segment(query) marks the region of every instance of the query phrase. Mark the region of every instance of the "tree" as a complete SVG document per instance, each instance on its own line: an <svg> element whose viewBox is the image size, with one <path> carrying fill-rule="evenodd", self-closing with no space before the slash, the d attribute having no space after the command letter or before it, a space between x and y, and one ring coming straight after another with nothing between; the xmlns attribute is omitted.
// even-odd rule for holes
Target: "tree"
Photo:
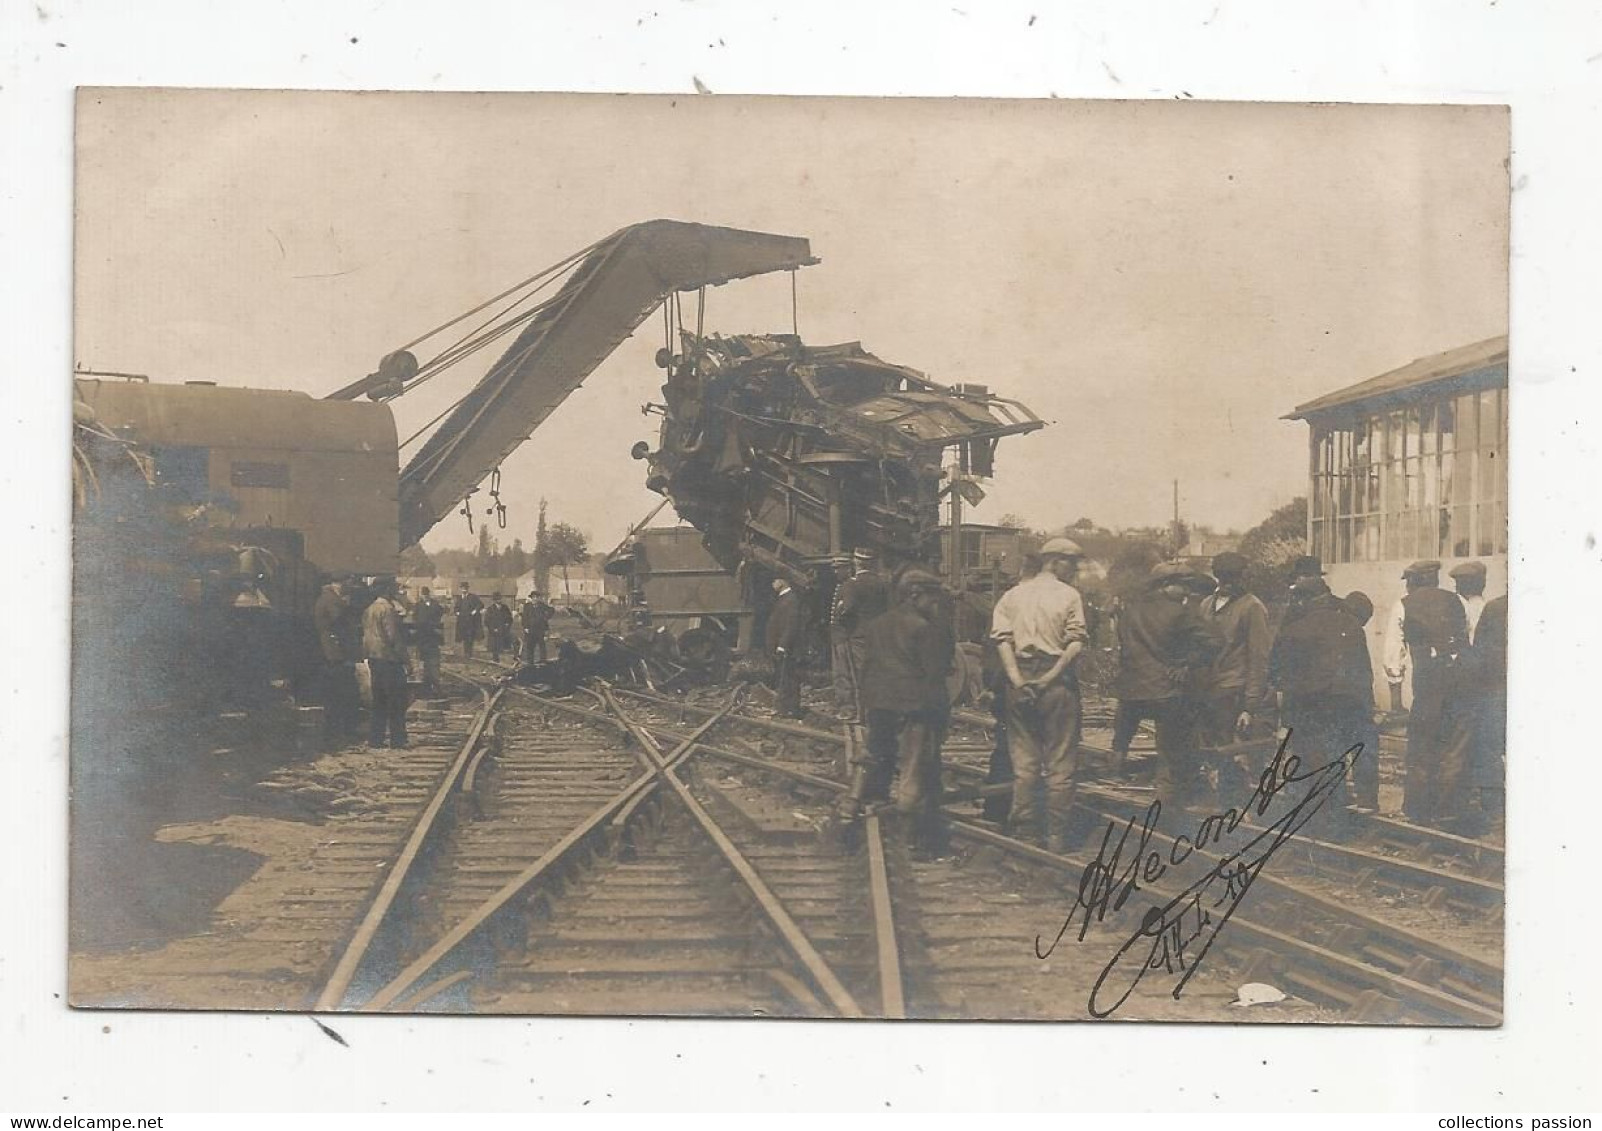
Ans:
<svg viewBox="0 0 1602 1131"><path fill-rule="evenodd" d="M1023 518L1015 513L1010 512L1001 516L997 521L996 525L1002 528L1016 530L1028 530L1028 524Z"/></svg>
<svg viewBox="0 0 1602 1131"><path fill-rule="evenodd" d="M1087 532L1096 530L1097 526L1093 520L1087 517L1082 517L1072 524L1067 528L1070 533L1075 532Z"/></svg>
<svg viewBox="0 0 1602 1131"><path fill-rule="evenodd" d="M545 533L545 541L547 568L561 568L565 585L567 578L567 567L585 562L588 557L587 536L575 527L565 522L557 522L549 526Z"/></svg>
<svg viewBox="0 0 1602 1131"><path fill-rule="evenodd" d="M547 519L547 501L542 497L539 502L537 524L532 562L535 573L535 588L542 593L548 590L548 575L552 565L549 553Z"/></svg>
<svg viewBox="0 0 1602 1131"><path fill-rule="evenodd" d="M1242 536L1238 551L1249 560L1247 586L1266 602L1276 603L1285 599L1287 591L1286 572L1292 560L1306 552L1307 502L1306 497L1299 497L1276 509L1265 519Z"/></svg>

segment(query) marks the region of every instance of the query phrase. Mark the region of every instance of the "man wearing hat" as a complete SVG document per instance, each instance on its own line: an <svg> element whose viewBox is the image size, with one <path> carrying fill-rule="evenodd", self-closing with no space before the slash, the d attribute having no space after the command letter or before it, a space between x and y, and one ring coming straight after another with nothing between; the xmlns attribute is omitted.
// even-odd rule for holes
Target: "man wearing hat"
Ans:
<svg viewBox="0 0 1602 1131"><path fill-rule="evenodd" d="M1469 561L1455 566L1450 572L1458 596L1464 607L1467 625L1467 639L1470 644L1474 642L1476 630L1486 603L1484 595L1487 570L1483 562Z"/></svg>
<svg viewBox="0 0 1602 1131"><path fill-rule="evenodd" d="M405 722L407 703L407 653L401 626L401 608L396 598L396 584L392 577L380 577L374 584L375 598L363 615L363 649L371 679L372 699L369 733L369 746L380 747L405 748L408 744Z"/></svg>
<svg viewBox="0 0 1602 1131"><path fill-rule="evenodd" d="M877 570L877 559L871 551L859 549L844 564L855 571L837 586L831 612L831 640L837 706L851 718L860 720L859 681L866 654L866 629L869 623L889 609L890 589Z"/></svg>
<svg viewBox="0 0 1602 1131"><path fill-rule="evenodd" d="M519 611L519 620L522 633L522 661L526 664L546 661L548 657L547 637L555 609L544 600L543 594L533 590L525 599Z"/></svg>
<svg viewBox="0 0 1602 1131"><path fill-rule="evenodd" d="M898 582L899 602L868 624L865 631L866 651L860 686L861 701L867 724L867 741L852 769L852 784L846 800L847 816L857 816L863 806L885 797L894 774L896 809L909 823L914 854L933 858L945 852L946 832L940 810L941 784L940 742L947 708L946 681L953 655L952 641L936 622L942 586L937 576L915 567L903 573Z"/></svg>
<svg viewBox="0 0 1602 1131"><path fill-rule="evenodd" d="M1287 582L1289 589L1289 600L1281 620L1281 629L1286 624L1293 622L1305 610L1306 590L1298 591L1297 582L1310 578L1321 578L1325 576L1320 557L1309 555L1300 555L1292 561Z"/></svg>
<svg viewBox="0 0 1602 1131"><path fill-rule="evenodd" d="M445 609L433 596L429 587L422 587L419 593L419 599L412 611L411 618L414 631L414 639L423 673L424 686L428 693L436 695L440 692L440 658L444 635L443 628Z"/></svg>
<svg viewBox="0 0 1602 1131"><path fill-rule="evenodd" d="M765 633L766 648L773 666L776 698L776 712L782 716L799 719L805 715L800 702L800 680L799 665L805 638L805 612L800 595L785 578L777 578L772 583L775 599L769 610Z"/></svg>
<svg viewBox="0 0 1602 1131"><path fill-rule="evenodd" d="M1065 849L1065 825L1072 802L1082 719L1080 692L1075 664L1088 639L1082 598L1072 583L1084 554L1078 544L1061 537L1048 540L1040 551L1042 565L1039 573L1004 593L994 609L990 634L1005 677L1007 743L1014 773L1011 827L1056 852Z"/></svg>
<svg viewBox="0 0 1602 1131"><path fill-rule="evenodd" d="M1252 723L1252 712L1259 711L1267 693L1267 673L1271 641L1266 608L1245 586L1248 560L1240 553L1228 552L1214 556L1211 565L1218 584L1215 592L1200 599L1199 611L1221 641L1221 650L1203 674L1199 691L1199 732L1202 743L1210 747L1226 746L1246 734ZM1220 781L1220 790L1227 789L1227 783Z"/></svg>
<svg viewBox="0 0 1602 1131"><path fill-rule="evenodd" d="M460 592L455 601L453 611L455 618L455 639L460 644L463 658L472 658L475 643L483 636L483 602L471 589L470 583L464 580L460 585Z"/></svg>
<svg viewBox="0 0 1602 1131"><path fill-rule="evenodd" d="M1129 602L1118 621L1121 660L1117 686L1122 714L1153 719L1156 723L1158 764L1156 786L1166 807L1183 807L1194 800L1201 778L1195 747L1196 711L1195 682L1222 650L1221 637L1188 599L1213 588L1211 581L1181 562L1162 562L1152 569L1144 594Z"/></svg>
<svg viewBox="0 0 1602 1131"><path fill-rule="evenodd" d="M1292 586L1303 607L1302 616L1282 627L1270 657L1270 681L1283 697L1282 719L1291 731L1289 750L1310 766L1328 765L1360 745L1349 779L1349 803L1368 808L1377 807L1378 765L1377 735L1373 728L1372 670L1364 628L1345 600L1334 596L1321 576L1302 576Z"/></svg>
<svg viewBox="0 0 1602 1131"><path fill-rule="evenodd" d="M511 650L513 617L509 607L505 603L499 590L491 593L491 601L484 611L483 617L486 639L486 645L494 661L498 662L503 654Z"/></svg>
<svg viewBox="0 0 1602 1131"><path fill-rule="evenodd" d="M1464 802L1460 792L1467 786L1465 771L1466 747L1454 737L1447 710L1458 656L1467 646L1467 618L1461 600L1438 587L1440 563L1432 559L1412 562L1402 573L1407 589L1391 616L1385 644L1385 664L1393 705L1400 703L1402 682L1410 674L1412 697L1408 720L1404 799L1404 814L1413 822L1433 825L1454 821Z"/></svg>

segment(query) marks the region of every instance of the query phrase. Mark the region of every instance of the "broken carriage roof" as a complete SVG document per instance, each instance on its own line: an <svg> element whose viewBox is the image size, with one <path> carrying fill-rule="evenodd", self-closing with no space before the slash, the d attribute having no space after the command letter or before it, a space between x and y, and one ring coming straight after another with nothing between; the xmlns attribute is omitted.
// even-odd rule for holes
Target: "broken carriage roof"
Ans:
<svg viewBox="0 0 1602 1131"><path fill-rule="evenodd" d="M1436 392L1441 385L1463 386L1464 391L1507 383L1508 355L1508 336L1504 334L1415 360L1399 368L1333 392L1297 407L1282 419L1307 419L1340 409L1348 409L1360 404L1370 407L1385 408L1415 400L1426 388Z"/></svg>

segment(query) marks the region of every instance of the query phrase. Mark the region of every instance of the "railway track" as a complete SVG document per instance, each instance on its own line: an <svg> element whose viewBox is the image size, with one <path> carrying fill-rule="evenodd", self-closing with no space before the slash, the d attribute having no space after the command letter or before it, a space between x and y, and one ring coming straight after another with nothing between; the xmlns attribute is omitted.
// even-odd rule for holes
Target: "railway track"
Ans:
<svg viewBox="0 0 1602 1131"><path fill-rule="evenodd" d="M1484 910L1500 901L1500 885L1471 875L1493 855L1491 846L1475 842L1466 870L1455 871L1393 859L1370 849L1297 836L1274 860L1273 873L1258 875L1250 902L1218 939L1245 972L1295 989L1298 993L1366 1020L1412 1019L1483 1025L1498 1024L1501 992L1501 962L1460 948L1445 939L1400 924L1319 890L1302 875L1280 878L1281 854L1295 873L1338 859L1367 883L1382 876L1425 901L1433 891L1454 893L1449 901L1459 910ZM742 751L708 747L708 754L791 777L821 790L843 790L837 773L848 738L795 723L739 716L729 723L768 737ZM1058 856L1012 838L972 818L952 814L954 833L1048 868L1077 884L1095 852ZM1096 822L1123 822L1130 813L1129 799L1110 792L1087 790L1081 805ZM632 690L626 696L692 717L704 715L704 708ZM984 775L977 765L950 762L947 770L970 781ZM1174 839L1154 832L1152 845L1169 852ZM1419 843L1439 844L1428 830L1418 830ZM1174 895L1161 884L1144 886L1154 895ZM1280 924L1296 924L1293 937Z"/></svg>
<svg viewBox="0 0 1602 1131"><path fill-rule="evenodd" d="M495 694L492 709L423 813L389 879L362 917L317 1001L317 1009L469 1008L481 1012L902 1016L905 1009L885 847L875 820L860 852L848 858L820 846L811 823L695 774L701 736L719 723L732 702L671 744L664 744L604 689L577 724L562 724L541 698L513 689ZM583 733L597 724L614 732L609 743Z"/></svg>

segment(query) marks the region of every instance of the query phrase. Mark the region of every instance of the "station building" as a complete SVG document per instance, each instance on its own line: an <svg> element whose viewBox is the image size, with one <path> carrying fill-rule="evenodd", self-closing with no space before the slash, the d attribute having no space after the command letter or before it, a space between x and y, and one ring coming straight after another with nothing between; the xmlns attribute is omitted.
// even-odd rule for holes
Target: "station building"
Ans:
<svg viewBox="0 0 1602 1131"><path fill-rule="evenodd" d="M1360 589L1373 600L1376 612L1367 629L1380 703L1385 703L1381 660L1385 617L1403 591L1402 568L1416 559L1440 559L1443 587L1451 589L1450 569L1474 559L1487 566L1487 598L1508 592L1508 338L1500 336L1425 358L1298 406L1286 419L1303 420L1309 425L1308 552L1323 560L1331 589L1339 596Z"/></svg>

